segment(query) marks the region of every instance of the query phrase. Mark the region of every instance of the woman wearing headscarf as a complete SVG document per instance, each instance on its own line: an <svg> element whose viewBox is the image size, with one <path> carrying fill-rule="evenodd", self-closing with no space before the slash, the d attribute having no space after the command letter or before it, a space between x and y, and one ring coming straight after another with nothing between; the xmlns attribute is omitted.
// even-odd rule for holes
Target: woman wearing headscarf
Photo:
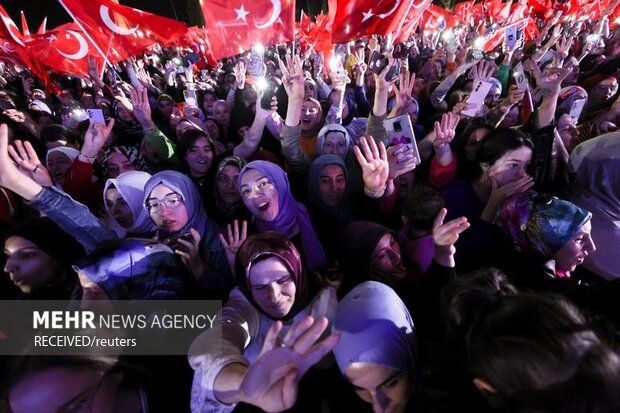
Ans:
<svg viewBox="0 0 620 413"><path fill-rule="evenodd" d="M157 227L157 239L165 242L169 242L175 253L179 255L193 276L192 279L205 297L216 299L225 300L234 284L223 247L218 237L218 229L214 222L209 219L205 211L197 188L189 177L179 172L173 171L162 171L152 176L145 185L143 202L151 218Z"/></svg>
<svg viewBox="0 0 620 413"><path fill-rule="evenodd" d="M310 316L325 329L335 313L337 305L335 290L331 287L320 288L307 273L301 256L291 241L281 234L273 231L269 231L247 237L237 253L235 272L238 286L231 293L229 299L218 315L214 327L206 331L194 341L189 353L189 360L195 372L192 394L191 409L194 413L211 411L228 412L234 409L236 403L242 401L257 405L269 411L280 411L286 408L268 409L256 401L248 400L249 386L256 377L256 372L250 373L267 357L274 357L268 367L273 374L264 376L264 381L273 380L274 376L286 376L289 368L289 355L285 351L299 348L292 344L299 335L292 332L311 325ZM292 380L296 384L306 370L300 369ZM266 383L254 383L255 394ZM263 401L270 403L280 402L277 396ZM328 351L335 342L332 337L327 339ZM319 329L313 340L319 339L323 330ZM322 355L305 369L319 361Z"/></svg>
<svg viewBox="0 0 620 413"><path fill-rule="evenodd" d="M104 189L104 203L106 211L111 219L115 230L120 237L133 236L144 238L151 238L157 228L145 210L143 201L144 197L144 188L146 183L151 177L149 173L138 171L129 171L121 174L115 179L107 179Z"/></svg>
<svg viewBox="0 0 620 413"><path fill-rule="evenodd" d="M278 231L288 237L298 248L303 255L310 272L326 267L327 261L323 247L317 237L306 208L293 198L286 173L278 166L268 161L253 161L246 165L242 170L239 176L239 191L245 205L254 217L254 222L259 232L270 231Z"/></svg>
<svg viewBox="0 0 620 413"><path fill-rule="evenodd" d="M518 288L539 291L553 291L567 296L576 303L597 310L619 323L616 298L620 292L620 281L603 282L576 270L596 248L591 236L591 223L592 213L570 202L532 191L510 196L499 208L495 217L495 222L510 238L514 244L514 251L499 258L498 265Z"/></svg>
<svg viewBox="0 0 620 413"><path fill-rule="evenodd" d="M392 289L384 284L373 281L368 281L357 286L344 297L339 304L332 330L340 334L340 340L333 350L341 373L354 387L356 393L363 400L372 404L373 411L378 413L388 411L396 413L411 411L416 380L416 335L413 321L404 303Z"/></svg>
<svg viewBox="0 0 620 413"><path fill-rule="evenodd" d="M77 278L70 266L85 256L83 248L70 236L48 218L34 218L23 222L10 230L4 242L4 249L6 256L6 262L4 269L14 284L20 289L23 294L20 298L27 299L39 299L56 300L69 299L77 283Z"/></svg>
<svg viewBox="0 0 620 413"><path fill-rule="evenodd" d="M115 121L114 132L116 136L115 144L121 146L138 146L142 140L144 131L143 127L130 110L128 110L124 104L117 100L113 104L114 115Z"/></svg>
<svg viewBox="0 0 620 413"><path fill-rule="evenodd" d="M116 178L121 174L128 171L142 171L149 172L148 164L137 148L124 146L113 146L108 149L100 159L100 161L105 170L105 174L107 178Z"/></svg>
<svg viewBox="0 0 620 413"><path fill-rule="evenodd" d="M620 279L620 255L617 250L620 242L620 133L610 133L580 144L570 156L569 170L575 176L575 180L570 189L570 201L592 212L592 238L597 247L585 260L583 266L597 275L607 280Z"/></svg>
<svg viewBox="0 0 620 413"><path fill-rule="evenodd" d="M308 177L308 196L306 204L308 208L308 212L312 220L312 224L321 243L324 247L330 263L335 261L338 248L339 235L344 227L352 221L352 212L349 197L348 171L344 162L340 157L332 154L326 154L318 157L312 164Z"/></svg>
<svg viewBox="0 0 620 413"><path fill-rule="evenodd" d="M231 223L235 220L244 220L249 221L251 216L244 204L241 198L237 184L239 175L241 171L247 163L244 159L236 156L228 156L220 161L215 170L215 175L212 196L208 197L210 201L207 205L208 214L213 219L221 226Z"/></svg>

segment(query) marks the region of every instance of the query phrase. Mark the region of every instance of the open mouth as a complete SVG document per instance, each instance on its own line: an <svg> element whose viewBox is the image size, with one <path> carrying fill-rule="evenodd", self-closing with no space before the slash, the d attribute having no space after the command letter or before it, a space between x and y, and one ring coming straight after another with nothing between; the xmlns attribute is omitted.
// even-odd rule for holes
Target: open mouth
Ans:
<svg viewBox="0 0 620 413"><path fill-rule="evenodd" d="M267 211L269 207L269 203L267 202L265 202L258 205L258 209L262 212L266 212Z"/></svg>

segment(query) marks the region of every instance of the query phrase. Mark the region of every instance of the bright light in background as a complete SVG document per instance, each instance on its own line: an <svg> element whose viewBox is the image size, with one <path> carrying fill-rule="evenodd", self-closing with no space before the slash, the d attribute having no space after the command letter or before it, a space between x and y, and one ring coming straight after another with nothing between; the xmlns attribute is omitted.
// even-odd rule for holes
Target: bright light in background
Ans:
<svg viewBox="0 0 620 413"><path fill-rule="evenodd" d="M449 41L453 38L453 34L452 30L447 29L442 35L442 39L445 41Z"/></svg>
<svg viewBox="0 0 620 413"><path fill-rule="evenodd" d="M264 52L264 46L260 43L256 43L255 45L254 43L254 48L255 52L259 54L263 54Z"/></svg>
<svg viewBox="0 0 620 413"><path fill-rule="evenodd" d="M180 65L181 64L181 60L178 58L173 58L173 62L177 65Z"/></svg>
<svg viewBox="0 0 620 413"><path fill-rule="evenodd" d="M475 39L473 44L474 48L478 50L482 50L485 44L485 38L483 37L479 37Z"/></svg>
<svg viewBox="0 0 620 413"><path fill-rule="evenodd" d="M255 83L256 87L259 91L263 91L267 89L268 85L268 83L263 76L256 78Z"/></svg>
<svg viewBox="0 0 620 413"><path fill-rule="evenodd" d="M334 71L338 69L340 61L340 57L337 55L334 56L333 55L329 62L329 66L332 71Z"/></svg>

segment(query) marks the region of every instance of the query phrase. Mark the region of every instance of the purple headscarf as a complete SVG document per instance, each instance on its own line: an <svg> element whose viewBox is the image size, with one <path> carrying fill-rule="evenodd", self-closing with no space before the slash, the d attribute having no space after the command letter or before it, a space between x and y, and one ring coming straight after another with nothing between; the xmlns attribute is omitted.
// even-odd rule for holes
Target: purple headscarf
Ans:
<svg viewBox="0 0 620 413"><path fill-rule="evenodd" d="M255 217L256 226L260 232L269 231L277 231L287 236L289 239L300 233L303 246L303 253L309 271L314 271L323 267L328 263L322 246L316 235L305 206L294 199L291 193L288 179L284 170L275 164L265 161L253 161L242 169L239 176L238 186L240 191L241 181L244 174L251 169L257 170L264 174L275 187L278 193L279 203L279 213L273 221L265 221Z"/></svg>

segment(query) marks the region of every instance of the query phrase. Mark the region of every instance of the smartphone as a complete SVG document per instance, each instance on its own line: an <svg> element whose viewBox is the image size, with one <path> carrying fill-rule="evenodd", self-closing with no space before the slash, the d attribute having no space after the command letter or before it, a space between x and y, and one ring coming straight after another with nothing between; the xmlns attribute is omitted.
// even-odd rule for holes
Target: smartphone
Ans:
<svg viewBox="0 0 620 413"><path fill-rule="evenodd" d="M403 147L394 152L395 155L410 149L412 149L413 153L398 161L400 164L414 158L416 159L416 165L420 164L421 160L419 154L411 121L408 115L403 115L396 117L387 119L383 121L383 124L387 134L389 146L397 145L403 143Z"/></svg>
<svg viewBox="0 0 620 413"><path fill-rule="evenodd" d="M528 80L526 76L525 75L523 66L521 62L520 62L514 67L514 71L513 74L515 78L515 83L518 89L521 90L526 90L528 87Z"/></svg>
<svg viewBox="0 0 620 413"><path fill-rule="evenodd" d="M192 236L190 232L184 232L186 233L179 234L168 238L163 240L162 242L172 249L173 251L180 248L183 245L178 241L181 239L190 242L193 240Z"/></svg>
<svg viewBox="0 0 620 413"><path fill-rule="evenodd" d="M189 106L198 107L196 91L195 90L185 89L183 92L184 99L186 104Z"/></svg>
<svg viewBox="0 0 620 413"><path fill-rule="evenodd" d="M389 59L382 54L374 50L370 58L368 66L373 73L379 75L384 68L389 64Z"/></svg>
<svg viewBox="0 0 620 413"><path fill-rule="evenodd" d="M472 107L470 109L466 109L460 113L465 116L474 117L479 109L484 103L486 97L492 86L492 83L480 80L474 85L471 93L466 102Z"/></svg>
<svg viewBox="0 0 620 413"><path fill-rule="evenodd" d="M470 48L467 52L468 59L472 61L476 61L480 60L484 57L482 52L480 49Z"/></svg>
<svg viewBox="0 0 620 413"><path fill-rule="evenodd" d="M263 57L264 49L261 47L257 47L255 44L251 49L250 53L248 57L247 72L251 75L256 77L259 76L264 76L264 64Z"/></svg>
<svg viewBox="0 0 620 413"><path fill-rule="evenodd" d="M570 109L569 116L576 121L578 121L582 111L586 103L587 99L578 99L573 102Z"/></svg>
<svg viewBox="0 0 620 413"><path fill-rule="evenodd" d="M195 52L192 52L182 58L182 63L184 67L189 67L199 61L200 59L199 55Z"/></svg>
<svg viewBox="0 0 620 413"><path fill-rule="evenodd" d="M518 39L517 34L517 30L516 26L511 26L505 30L505 43L507 48L511 49L515 48Z"/></svg>
<svg viewBox="0 0 620 413"><path fill-rule="evenodd" d="M266 110L271 110L271 106L272 98L277 95L278 88L277 84L273 83L269 81L266 81L266 86L265 86L263 95L261 99L261 107Z"/></svg>
<svg viewBox="0 0 620 413"><path fill-rule="evenodd" d="M86 109L86 112L88 116L89 122L90 124L94 124L97 123L103 125L105 125L105 121L103 113L104 112L100 109Z"/></svg>

